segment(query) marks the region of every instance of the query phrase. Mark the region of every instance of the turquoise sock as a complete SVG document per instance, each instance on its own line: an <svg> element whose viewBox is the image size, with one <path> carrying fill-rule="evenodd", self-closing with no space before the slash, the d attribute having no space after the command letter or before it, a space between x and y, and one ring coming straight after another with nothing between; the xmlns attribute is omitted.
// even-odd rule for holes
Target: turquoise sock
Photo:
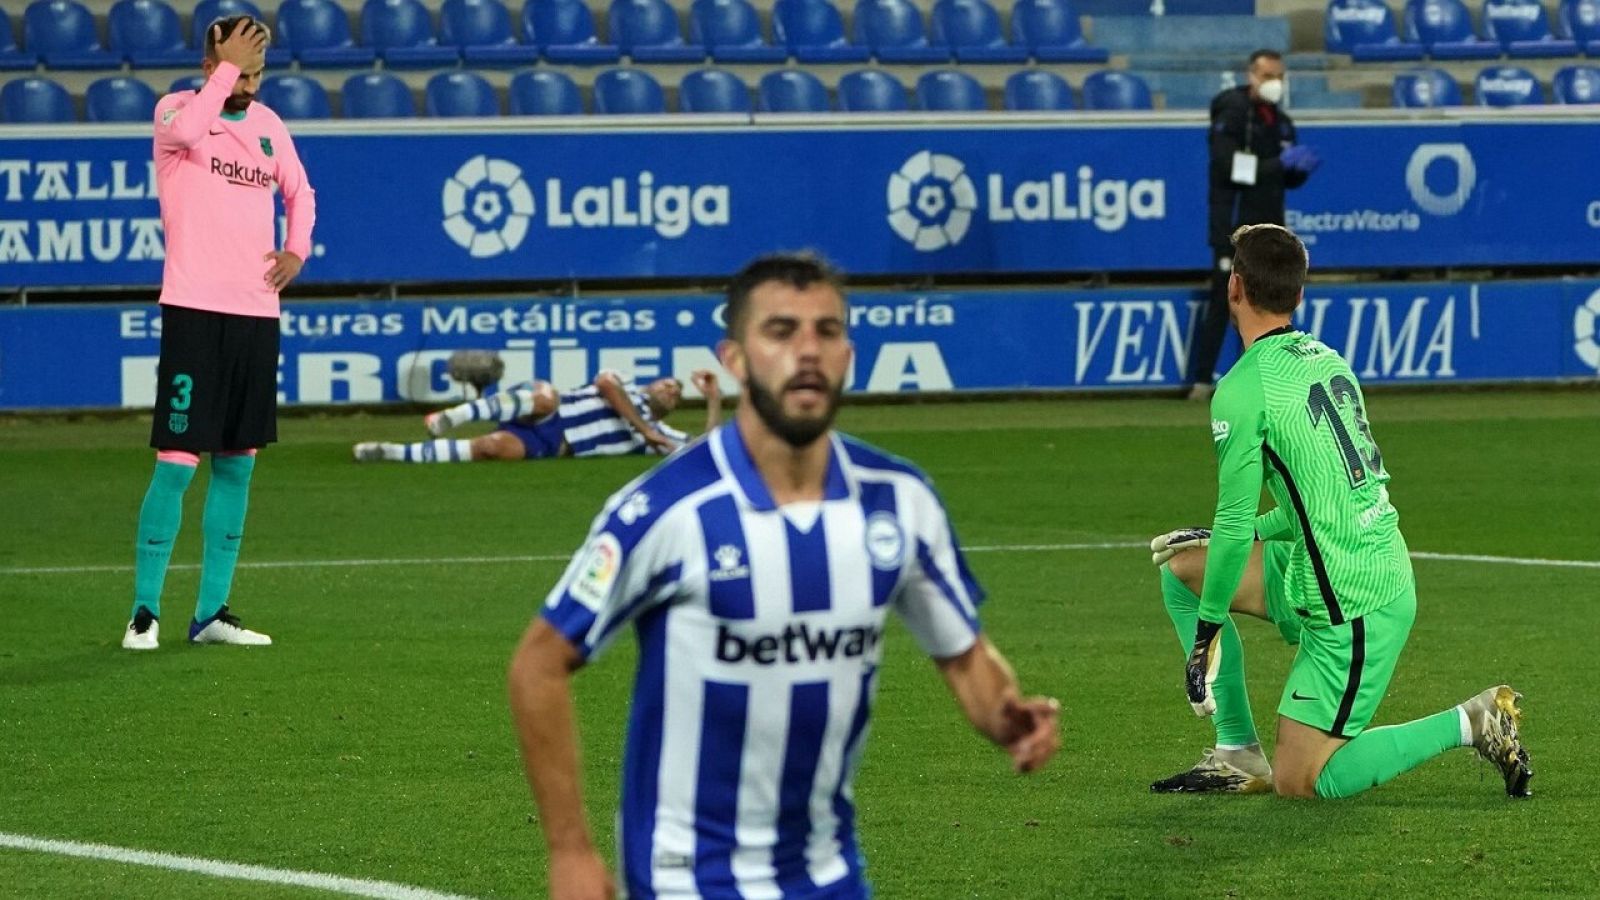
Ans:
<svg viewBox="0 0 1600 900"><path fill-rule="evenodd" d="M254 457L247 455L223 456L213 454L211 479L206 498L203 523L204 545L198 602L194 621L205 622L214 617L227 602L237 562L248 502L249 487L254 465Z"/></svg>
<svg viewBox="0 0 1600 900"><path fill-rule="evenodd" d="M1443 712L1401 725L1376 728L1365 731L1336 751L1324 767L1315 784L1316 795L1325 798L1344 798L1354 796L1388 781L1426 761L1462 745L1462 715L1458 707Z"/></svg>
<svg viewBox="0 0 1600 900"><path fill-rule="evenodd" d="M1211 719L1216 731L1216 743L1223 747L1241 747L1259 743L1246 688L1242 645L1235 626L1230 617L1224 620L1221 633L1223 660L1212 688L1217 708ZM1178 636L1183 653L1187 656L1193 646L1200 598L1164 565L1161 569L1161 583L1164 604Z"/></svg>
<svg viewBox="0 0 1600 900"><path fill-rule="evenodd" d="M173 546L181 524L183 496L194 475L195 467L174 462L158 461L140 509L137 532L133 606L130 618L136 615L140 605L148 608L153 615L160 616L160 600Z"/></svg>

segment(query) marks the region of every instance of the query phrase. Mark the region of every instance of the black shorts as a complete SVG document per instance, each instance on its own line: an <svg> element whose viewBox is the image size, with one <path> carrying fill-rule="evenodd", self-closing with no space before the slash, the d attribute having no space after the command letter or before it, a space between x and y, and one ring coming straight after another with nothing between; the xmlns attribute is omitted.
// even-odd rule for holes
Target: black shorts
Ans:
<svg viewBox="0 0 1600 900"><path fill-rule="evenodd" d="M277 368L279 351L279 319L233 315L163 304L158 380L150 443L153 448L195 452L235 451L259 448L276 441Z"/></svg>

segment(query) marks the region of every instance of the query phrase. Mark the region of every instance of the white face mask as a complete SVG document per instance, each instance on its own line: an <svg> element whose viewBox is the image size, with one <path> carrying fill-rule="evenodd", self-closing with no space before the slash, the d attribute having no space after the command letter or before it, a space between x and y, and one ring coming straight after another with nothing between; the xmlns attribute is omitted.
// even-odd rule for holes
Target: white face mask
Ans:
<svg viewBox="0 0 1600 900"><path fill-rule="evenodd" d="M1274 105L1281 102L1285 94L1286 88L1285 79L1269 79L1261 83L1257 89L1258 96L1263 100Z"/></svg>

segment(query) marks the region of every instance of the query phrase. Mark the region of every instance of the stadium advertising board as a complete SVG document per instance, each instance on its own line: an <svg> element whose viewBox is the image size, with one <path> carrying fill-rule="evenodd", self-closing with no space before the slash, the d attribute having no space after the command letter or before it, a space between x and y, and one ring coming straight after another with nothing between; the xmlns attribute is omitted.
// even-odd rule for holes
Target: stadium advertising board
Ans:
<svg viewBox="0 0 1600 900"><path fill-rule="evenodd" d="M780 248L817 247L853 274L1179 270L1208 268L1205 220L1206 131L1203 120L1162 117L1145 124L881 126L808 128L736 125L716 129L515 131L303 134L297 140L319 197L315 248L301 281L327 284L728 275L755 254ZM1600 168L1591 164L1600 122L1453 120L1306 123L1301 134L1326 162L1305 188L1290 194L1289 224L1305 236L1318 268L1592 263L1600 236ZM77 138L59 133L47 139L0 137L0 287L68 285L155 285L164 250L148 136Z"/></svg>
<svg viewBox="0 0 1600 900"><path fill-rule="evenodd" d="M684 380L695 368L715 366L714 347L721 334L721 301L710 296L653 299L339 302L287 304L281 319L280 402L287 404L442 402L460 395L445 373L448 355L459 349L496 349L506 361L505 384L536 377L566 387L586 382L605 367L643 379L672 374ZM1197 290L1108 290L852 295L852 336L858 351L849 389L872 394L1080 389L1149 389L1181 385L1201 294ZM1432 383L1600 378L1600 280L1546 280L1522 282L1337 285L1309 289L1299 323L1341 351L1365 383ZM0 309L0 409L146 407L153 403L161 318L158 305L65 305ZM1223 360L1236 356L1237 340L1230 337Z"/></svg>

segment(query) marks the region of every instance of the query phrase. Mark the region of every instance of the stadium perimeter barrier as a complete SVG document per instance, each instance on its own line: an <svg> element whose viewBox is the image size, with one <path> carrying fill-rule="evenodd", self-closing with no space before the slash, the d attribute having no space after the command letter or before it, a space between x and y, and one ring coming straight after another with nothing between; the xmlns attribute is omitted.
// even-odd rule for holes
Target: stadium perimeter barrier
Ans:
<svg viewBox="0 0 1600 900"><path fill-rule="evenodd" d="M1205 269L1205 120L1192 114L984 114L973 116L682 116L552 122L525 119L296 123L297 144L319 194L316 245L302 280L337 296L339 284L724 277L755 254L779 248L816 247L855 275L987 274L1196 271ZM1289 195L1289 224L1305 237L1318 270L1520 266L1593 267L1600 244L1600 168L1591 165L1600 125L1588 112L1547 108L1524 111L1439 110L1303 116L1301 135L1326 162L1306 187ZM705 364L718 331L714 299L666 296L571 303L545 300L286 303L282 387L284 403L435 401L444 396L443 355L465 346L501 349L515 374L571 383L606 365L643 376ZM872 392L1147 387L1180 384L1198 292L1109 288L1101 291L987 291L859 295L855 389ZM1600 368L1596 329L1600 284L1551 278L1547 281L1319 286L1307 300L1311 328L1349 355L1368 381L1473 381L1594 377ZM0 128L0 288L156 285L161 274L161 231L145 126ZM136 406L150 402L159 310L143 306L35 305L0 309L0 409ZM61 335L76 335L72 357L59 353ZM216 163L221 168L265 164L246 157Z"/></svg>

